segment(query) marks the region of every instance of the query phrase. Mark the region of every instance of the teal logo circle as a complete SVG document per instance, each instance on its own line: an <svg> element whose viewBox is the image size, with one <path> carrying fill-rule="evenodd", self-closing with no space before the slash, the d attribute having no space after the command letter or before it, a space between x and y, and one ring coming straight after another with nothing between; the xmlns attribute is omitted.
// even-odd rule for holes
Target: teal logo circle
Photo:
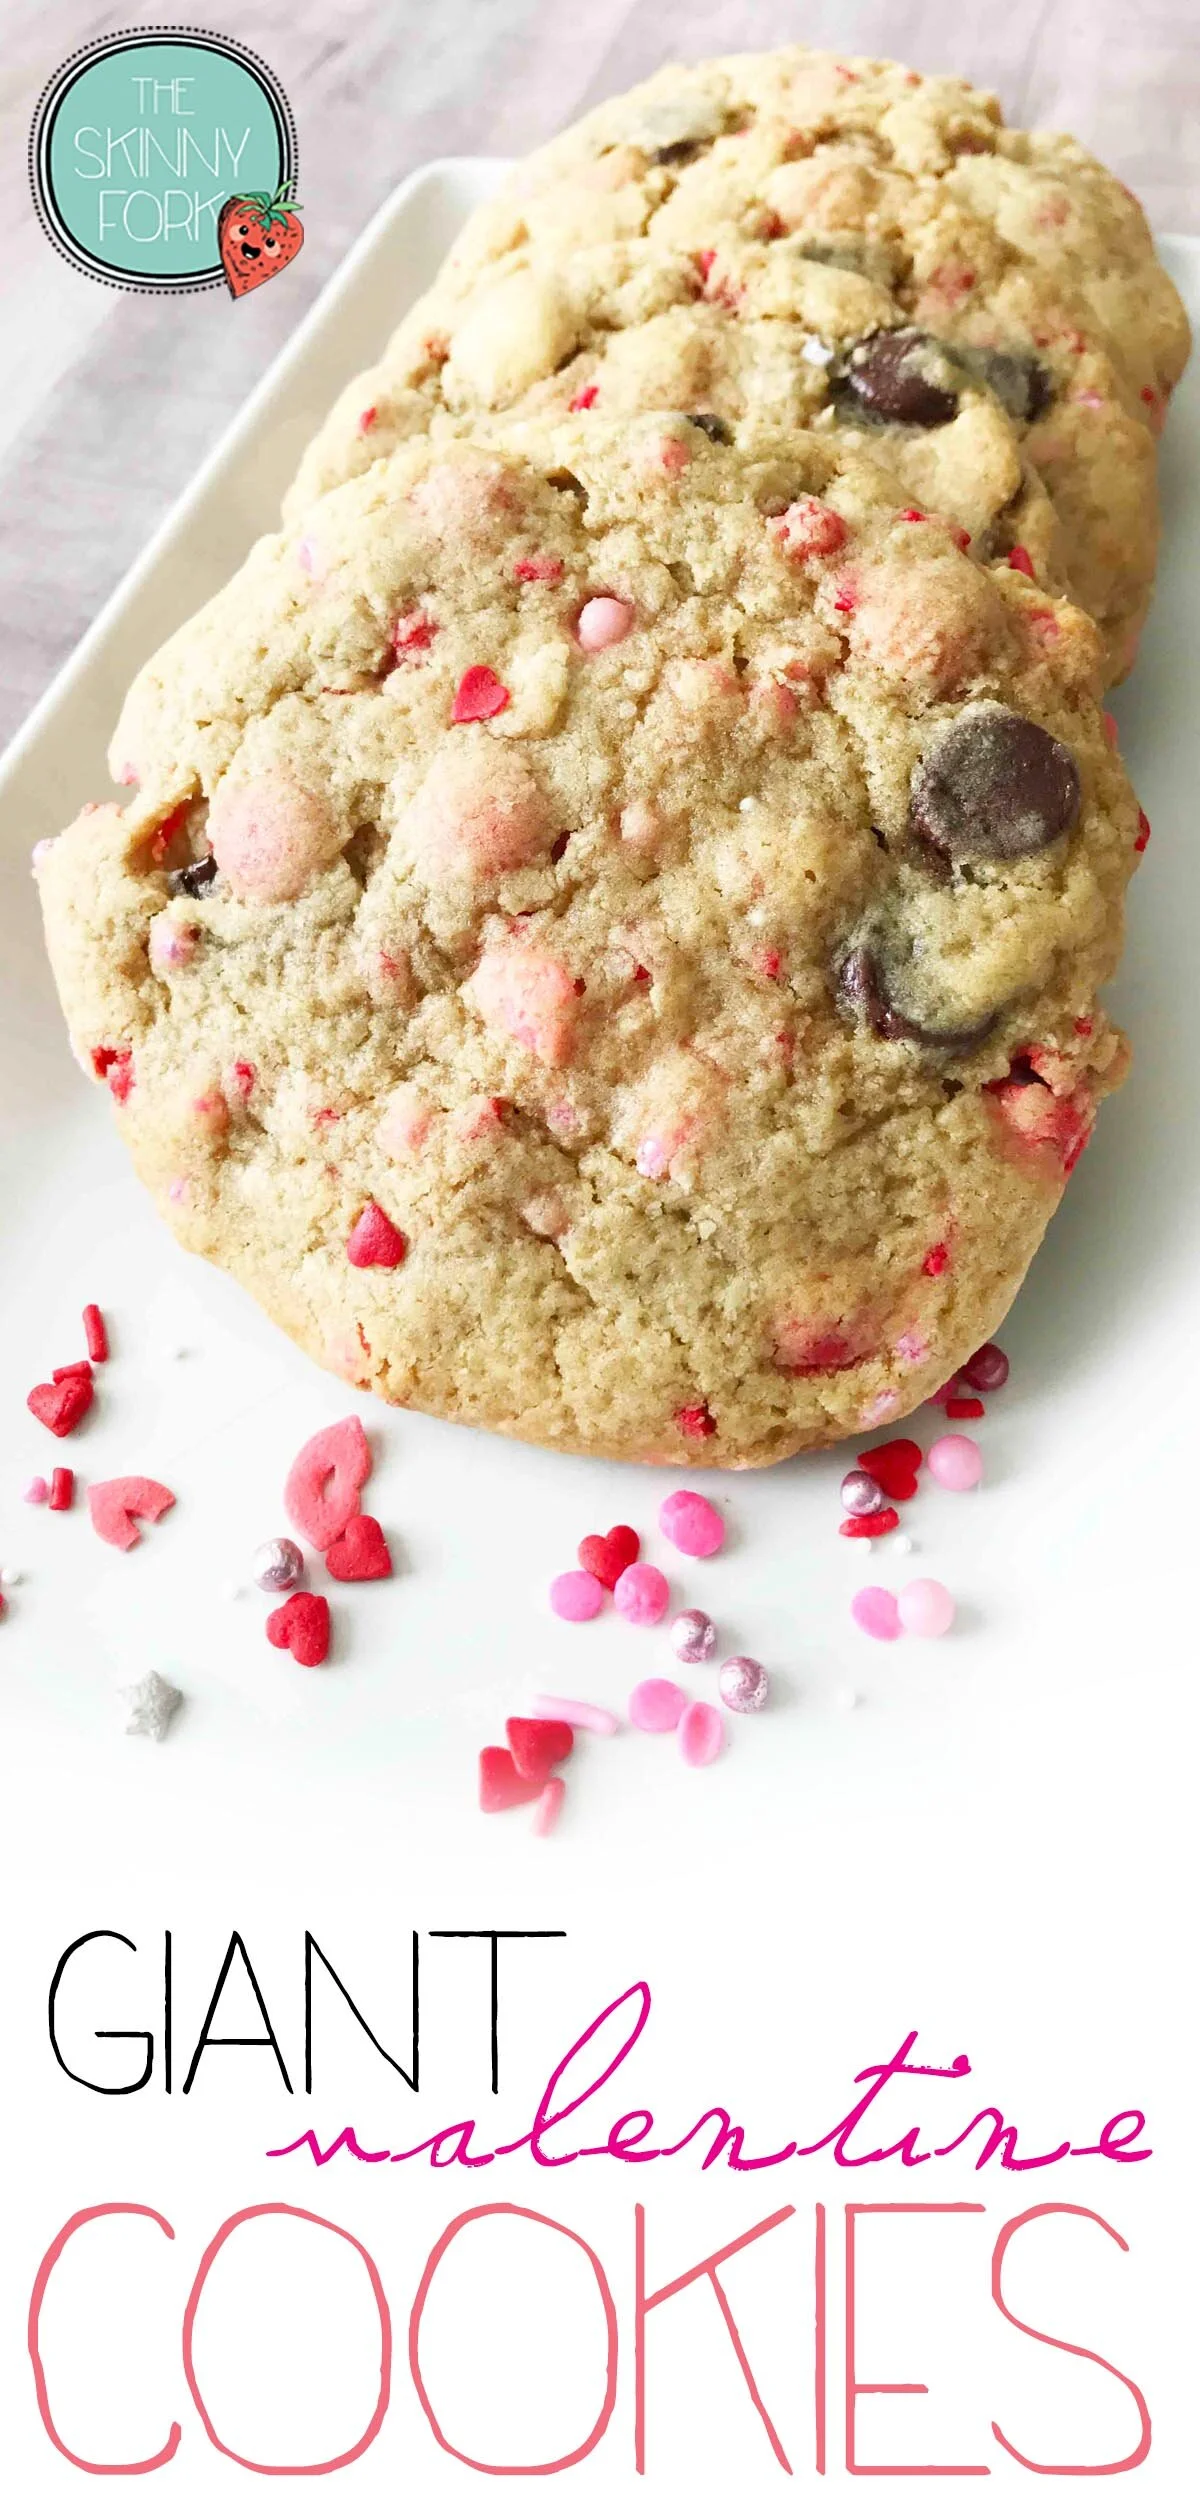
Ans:
<svg viewBox="0 0 1200 2520"><path fill-rule="evenodd" d="M30 135L30 173L37 213L51 241L77 269L106 284L146 292L181 292L221 285L226 278L218 237L221 211L231 199L270 202L294 193L298 167L295 127L288 101L272 70L255 55L229 39L192 28L150 27L105 37L83 48L64 63L39 100Z"/></svg>

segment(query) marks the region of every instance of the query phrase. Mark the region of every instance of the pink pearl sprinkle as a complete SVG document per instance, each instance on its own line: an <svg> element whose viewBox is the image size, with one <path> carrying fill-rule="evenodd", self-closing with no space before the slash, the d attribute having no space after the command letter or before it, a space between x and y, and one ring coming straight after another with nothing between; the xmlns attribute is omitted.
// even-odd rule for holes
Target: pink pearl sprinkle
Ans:
<svg viewBox="0 0 1200 2520"><path fill-rule="evenodd" d="M599 1735L613 1735L618 1729L618 1719L611 1711L592 1703L543 1693L535 1696L532 1703L532 1713L539 1720L564 1722L574 1729L583 1729Z"/></svg>
<svg viewBox="0 0 1200 2520"><path fill-rule="evenodd" d="M680 1753L687 1765L695 1767L707 1765L716 1758L724 1745L725 1731L723 1718L715 1707L703 1701L694 1701L687 1709L680 1723L678 1736Z"/></svg>
<svg viewBox="0 0 1200 2520"><path fill-rule="evenodd" d="M668 1496L659 1509L659 1527L665 1538L684 1554L695 1557L708 1557L720 1549L725 1536L724 1520L717 1508L697 1492L681 1489Z"/></svg>
<svg viewBox="0 0 1200 2520"><path fill-rule="evenodd" d="M22 1492L24 1501L33 1505L45 1504L49 1494L49 1487L45 1478L35 1475L28 1480Z"/></svg>
<svg viewBox="0 0 1200 2520"><path fill-rule="evenodd" d="M982 1473L982 1456L979 1446L969 1437L948 1435L937 1439L928 1451L927 1467L934 1480L945 1489L958 1492L969 1490L979 1483Z"/></svg>
<svg viewBox="0 0 1200 2520"><path fill-rule="evenodd" d="M650 1678L637 1684L630 1696L628 1708L629 1720L639 1730L654 1733L663 1733L676 1730L689 1704L686 1692L674 1681L664 1678Z"/></svg>
<svg viewBox="0 0 1200 2520"><path fill-rule="evenodd" d="M566 1789L564 1780L560 1777L552 1777L546 1782L534 1810L531 1825L533 1834L540 1837L550 1834L556 1825L563 1805Z"/></svg>
<svg viewBox="0 0 1200 2520"><path fill-rule="evenodd" d="M551 1610L562 1619L575 1623L590 1621L598 1615L604 1604L604 1589L597 1578L581 1570L570 1570L554 1578L548 1591Z"/></svg>
<svg viewBox="0 0 1200 2520"><path fill-rule="evenodd" d="M655 1625L662 1619L668 1603L669 1585L665 1576L656 1568L641 1561L626 1568L618 1579L613 1592L614 1606L623 1618L635 1625Z"/></svg>
<svg viewBox="0 0 1200 2520"><path fill-rule="evenodd" d="M896 1596L884 1587L870 1586L857 1592L850 1603L851 1615L857 1625L865 1634L878 1641L893 1641L901 1634L901 1624Z"/></svg>
<svg viewBox="0 0 1200 2520"><path fill-rule="evenodd" d="M910 1583L901 1590L897 1605L899 1620L906 1633L919 1638L937 1638L946 1634L953 1624L956 1611L954 1599L945 1586L933 1579L923 1578Z"/></svg>
<svg viewBox="0 0 1200 2520"><path fill-rule="evenodd" d="M581 609L577 624L577 635L580 646L591 653L620 642L629 634L634 622L634 606L613 596L597 596L587 601Z"/></svg>

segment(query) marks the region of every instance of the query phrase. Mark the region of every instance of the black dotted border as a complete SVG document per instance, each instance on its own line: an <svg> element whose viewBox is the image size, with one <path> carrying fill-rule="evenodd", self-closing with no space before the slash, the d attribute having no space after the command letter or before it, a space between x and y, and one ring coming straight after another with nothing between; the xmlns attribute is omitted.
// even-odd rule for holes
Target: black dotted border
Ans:
<svg viewBox="0 0 1200 2520"><path fill-rule="evenodd" d="M178 296L203 293L227 284L223 267L194 280L138 279L95 268L81 249L73 250L47 211L39 180L38 164L45 112L75 66L155 38L196 39L207 48L239 62L260 78L281 124L291 160L281 169L281 180L296 185L300 169L296 123L287 94L272 67L248 47L207 27L154 24L114 31L77 48L58 67L39 95L31 122L27 154L28 175L36 214L46 238L70 267L96 283L135 294Z"/></svg>

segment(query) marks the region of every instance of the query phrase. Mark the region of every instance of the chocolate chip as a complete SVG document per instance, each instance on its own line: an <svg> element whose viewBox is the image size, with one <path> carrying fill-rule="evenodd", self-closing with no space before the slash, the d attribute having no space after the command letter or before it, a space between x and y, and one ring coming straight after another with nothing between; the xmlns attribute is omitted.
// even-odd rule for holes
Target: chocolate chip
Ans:
<svg viewBox="0 0 1200 2520"><path fill-rule="evenodd" d="M1050 849L1073 826L1080 807L1080 780L1075 760L1067 748L1035 723L1007 709L993 707L964 711L938 746L918 766L912 785L912 820L917 834L954 864L1014 860Z"/></svg>
<svg viewBox="0 0 1200 2520"><path fill-rule="evenodd" d="M958 364L990 388L1009 415L1016 420L1028 423L1040 416L1054 396L1054 383L1049 373L1033 353L974 348L955 345L951 354Z"/></svg>
<svg viewBox="0 0 1200 2520"><path fill-rule="evenodd" d="M932 372L944 366L944 351L930 336L912 328L877 332L860 341L851 352L841 382L843 391L871 418L907 426L936 427L955 418L959 397Z"/></svg>
<svg viewBox="0 0 1200 2520"><path fill-rule="evenodd" d="M931 1028L904 1014L892 999L880 960L871 946L859 945L847 954L836 973L837 993L842 1003L855 1014L864 1016L871 1030L880 1038L908 1041L920 1047L946 1054L967 1054L983 1044L999 1019L998 1009L970 1026Z"/></svg>
<svg viewBox="0 0 1200 2520"><path fill-rule="evenodd" d="M725 421L710 411L685 414L690 425L702 431L714 444L727 445L732 443L733 432Z"/></svg>
<svg viewBox="0 0 1200 2520"><path fill-rule="evenodd" d="M218 870L216 858L210 854L195 861L174 873L169 882L169 890L173 893L183 893L193 898L201 898L210 892L217 879Z"/></svg>
<svg viewBox="0 0 1200 2520"><path fill-rule="evenodd" d="M652 153L652 163L669 166L686 164L698 155L702 143L694 139L680 139L658 147Z"/></svg>

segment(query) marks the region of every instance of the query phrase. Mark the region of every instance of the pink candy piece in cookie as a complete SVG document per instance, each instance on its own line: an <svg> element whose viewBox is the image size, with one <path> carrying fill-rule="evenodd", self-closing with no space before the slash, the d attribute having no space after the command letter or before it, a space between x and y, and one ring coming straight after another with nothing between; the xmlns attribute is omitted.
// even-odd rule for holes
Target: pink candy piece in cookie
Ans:
<svg viewBox="0 0 1200 2520"><path fill-rule="evenodd" d="M684 1554L695 1557L709 1557L719 1550L725 1538L725 1523L717 1508L697 1492L680 1489L666 1498L659 1510L659 1527L665 1538Z"/></svg>
<svg viewBox="0 0 1200 2520"><path fill-rule="evenodd" d="M360 1268L395 1268L405 1259L408 1248L407 1237L374 1201L368 1201L360 1213L347 1240L346 1255L351 1265Z"/></svg>
<svg viewBox="0 0 1200 2520"><path fill-rule="evenodd" d="M223 784L212 801L207 828L208 847L233 894L243 901L261 906L296 899L339 853L342 837L323 803L283 771L241 782Z"/></svg>
<svg viewBox="0 0 1200 2520"><path fill-rule="evenodd" d="M471 739L439 753L401 818L398 835L410 851L418 872L429 881L459 878L477 886L530 864L547 853L558 827L540 787L520 755L489 744L486 739Z"/></svg>
<svg viewBox="0 0 1200 2520"><path fill-rule="evenodd" d="M139 1544L142 1535L138 1527L139 1520L157 1522L176 1502L174 1494L159 1482L139 1475L88 1484L87 1501L92 1524L99 1537L125 1552Z"/></svg>
<svg viewBox="0 0 1200 2520"><path fill-rule="evenodd" d="M193 959L198 941L198 932L195 928L178 924L169 912L161 912L151 920L148 933L148 947L151 966L157 970L181 969Z"/></svg>
<svg viewBox="0 0 1200 2520"><path fill-rule="evenodd" d="M770 533L788 558L800 560L827 556L840 549L847 539L847 526L838 512L814 497L805 494L770 522Z"/></svg>
<svg viewBox="0 0 1200 2520"><path fill-rule="evenodd" d="M585 651L596 652L621 642L628 636L634 624L635 610L632 604L610 595L591 597L581 608L576 627L579 644Z"/></svg>
<svg viewBox="0 0 1200 2520"><path fill-rule="evenodd" d="M562 965L530 946L513 945L493 948L482 955L471 987L478 1010L490 1029L504 1033L547 1066L562 1064L570 1054L577 997L575 982Z"/></svg>
<svg viewBox="0 0 1200 2520"><path fill-rule="evenodd" d="M428 1137L435 1118L435 1111L416 1088L408 1084L401 1084L389 1095L376 1131L376 1143L380 1150L395 1160L402 1160L419 1151Z"/></svg>
<svg viewBox="0 0 1200 2520"><path fill-rule="evenodd" d="M371 1450L359 1417L351 1416L317 1432L299 1451L286 1478L283 1501L289 1518L314 1548L324 1554L341 1536L352 1518L358 1513L362 1488L371 1470Z"/></svg>

